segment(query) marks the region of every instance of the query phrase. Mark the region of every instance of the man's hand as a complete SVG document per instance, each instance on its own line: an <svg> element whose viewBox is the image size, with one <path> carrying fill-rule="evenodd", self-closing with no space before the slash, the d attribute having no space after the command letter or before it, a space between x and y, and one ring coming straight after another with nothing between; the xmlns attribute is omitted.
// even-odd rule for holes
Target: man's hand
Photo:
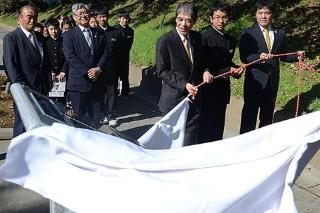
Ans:
<svg viewBox="0 0 320 213"><path fill-rule="evenodd" d="M245 70L245 67L241 67L241 66L237 68L233 67L230 68L230 72L229 70L231 76L238 76L242 74Z"/></svg>
<svg viewBox="0 0 320 213"><path fill-rule="evenodd" d="M205 71L203 74L203 82L207 83L211 83L214 79L214 77L209 71Z"/></svg>
<svg viewBox="0 0 320 213"><path fill-rule="evenodd" d="M261 53L260 55L260 59L264 60L268 60L273 58L273 54L269 53L268 54L266 53Z"/></svg>
<svg viewBox="0 0 320 213"><path fill-rule="evenodd" d="M304 61L305 59L305 51L297 51L297 56L299 61Z"/></svg>
<svg viewBox="0 0 320 213"><path fill-rule="evenodd" d="M62 81L64 79L65 75L65 73L64 72L60 72L59 75L56 76L56 78L60 81Z"/></svg>
<svg viewBox="0 0 320 213"><path fill-rule="evenodd" d="M191 94L192 97L194 98L194 97L197 93L198 92L198 88L195 86L189 83L187 83L186 86L186 88L189 94Z"/></svg>
<svg viewBox="0 0 320 213"><path fill-rule="evenodd" d="M96 81L101 73L103 71L98 67L94 68L89 69L88 74L88 76L92 81Z"/></svg>

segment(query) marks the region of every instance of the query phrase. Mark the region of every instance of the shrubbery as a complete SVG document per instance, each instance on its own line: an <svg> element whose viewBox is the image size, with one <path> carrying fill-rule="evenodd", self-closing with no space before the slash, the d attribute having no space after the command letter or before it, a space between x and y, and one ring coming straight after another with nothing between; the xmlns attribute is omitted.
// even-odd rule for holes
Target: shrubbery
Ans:
<svg viewBox="0 0 320 213"><path fill-rule="evenodd" d="M3 0L1 1L0 2L0 14L10 13L14 12L20 7L27 4L31 4L36 6L40 11L42 11L48 8L48 5L46 0L27 0L29 1L23 0Z"/></svg>

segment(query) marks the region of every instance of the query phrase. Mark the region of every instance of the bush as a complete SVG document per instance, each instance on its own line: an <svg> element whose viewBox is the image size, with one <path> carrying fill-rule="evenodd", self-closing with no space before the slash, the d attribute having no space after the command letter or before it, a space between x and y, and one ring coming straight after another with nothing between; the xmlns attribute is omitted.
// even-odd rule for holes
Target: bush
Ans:
<svg viewBox="0 0 320 213"><path fill-rule="evenodd" d="M4 0L0 1L0 14L8 13L12 13L16 11L19 8L24 5L31 4L36 6L39 11L42 11L47 9L48 7L48 5L46 0Z"/></svg>

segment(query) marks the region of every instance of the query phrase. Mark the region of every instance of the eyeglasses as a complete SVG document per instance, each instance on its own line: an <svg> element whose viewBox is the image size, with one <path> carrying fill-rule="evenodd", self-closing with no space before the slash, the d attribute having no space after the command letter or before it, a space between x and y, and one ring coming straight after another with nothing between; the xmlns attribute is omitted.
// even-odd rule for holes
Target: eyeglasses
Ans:
<svg viewBox="0 0 320 213"><path fill-rule="evenodd" d="M90 13L88 12L80 12L76 14L75 15L75 16L82 17L86 17L90 16Z"/></svg>
<svg viewBox="0 0 320 213"><path fill-rule="evenodd" d="M218 20L222 20L222 21L226 22L230 19L227 17L213 16L212 19Z"/></svg>

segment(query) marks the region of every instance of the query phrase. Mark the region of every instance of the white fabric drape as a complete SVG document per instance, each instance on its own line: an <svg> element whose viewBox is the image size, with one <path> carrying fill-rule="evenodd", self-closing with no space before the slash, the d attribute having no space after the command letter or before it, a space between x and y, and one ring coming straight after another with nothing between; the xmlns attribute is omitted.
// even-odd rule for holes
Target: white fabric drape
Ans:
<svg viewBox="0 0 320 213"><path fill-rule="evenodd" d="M292 191L290 185L295 175L297 162L306 148L308 143L318 142L320 138L320 111L293 119L271 125L243 135L216 142L179 148L180 134L183 134L183 128L187 111L187 99L173 110L180 113L171 112L154 126L147 134L140 138L140 142L151 148L159 147L163 150L145 149L122 139L89 130L79 129L60 124L39 128L23 134L13 140L8 150L7 159L0 169L0 178L4 179L30 189L76 212L99 212L184 213L203 212L207 213L220 212L281 212L285 213L296 212ZM169 120L177 117L184 121ZM179 142L172 146L171 139ZM166 146L160 146L161 142L167 142ZM173 146L176 149L165 149Z"/></svg>

